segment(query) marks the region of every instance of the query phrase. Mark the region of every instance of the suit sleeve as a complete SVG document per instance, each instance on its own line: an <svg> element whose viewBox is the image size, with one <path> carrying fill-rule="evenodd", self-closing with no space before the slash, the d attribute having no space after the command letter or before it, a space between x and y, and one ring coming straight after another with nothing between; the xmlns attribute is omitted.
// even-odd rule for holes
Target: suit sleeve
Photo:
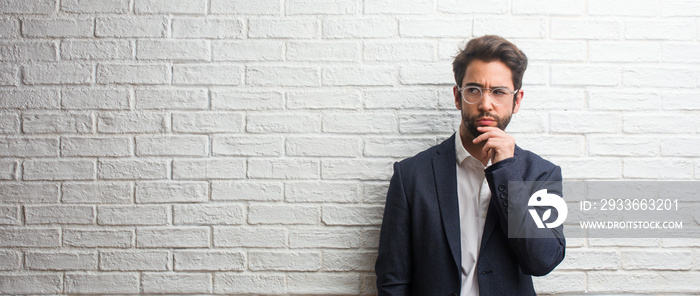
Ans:
<svg viewBox="0 0 700 296"><path fill-rule="evenodd" d="M378 295L410 295L409 291L411 275L411 223L410 212L404 187L399 163L394 163L394 173L391 180L387 195L380 235L378 254L377 260L375 266L375 270L377 277L377 285Z"/></svg>
<svg viewBox="0 0 700 296"><path fill-rule="evenodd" d="M523 158L514 157L500 161L488 168L485 173L492 194L490 207L495 207L499 216L500 226L503 232L508 235L509 246L513 251L523 272L530 275L539 276L548 274L563 260L565 253L565 239L563 233L563 225L553 228L539 229L527 210L528 199L536 190L545 189L549 192L563 197L561 168L543 160L526 164ZM515 190L508 184L513 181L524 186L514 187L521 189ZM516 231L520 235L509 235L509 230ZM526 181L524 176L528 176Z"/></svg>

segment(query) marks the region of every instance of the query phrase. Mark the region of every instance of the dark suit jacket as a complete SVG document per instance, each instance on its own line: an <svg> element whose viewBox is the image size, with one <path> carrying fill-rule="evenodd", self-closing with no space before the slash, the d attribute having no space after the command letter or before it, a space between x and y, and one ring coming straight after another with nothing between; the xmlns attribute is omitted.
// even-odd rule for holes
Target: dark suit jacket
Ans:
<svg viewBox="0 0 700 296"><path fill-rule="evenodd" d="M461 250L456 171L455 140L454 135L442 143L394 165L394 172L388 191L380 237L378 258L375 267L379 295L458 295L460 291ZM559 167L530 152L516 146L514 156L489 166L485 172L492 196L486 218L477 266L480 296L503 295L535 295L531 275L538 276L548 274L564 259L565 242L561 227L546 230L548 234L539 238L508 238L508 214L515 215L508 208L509 201L526 206L531 193L517 192L508 192L508 181L553 181L547 191L561 196L561 171ZM523 216L521 228L537 229L532 218Z"/></svg>

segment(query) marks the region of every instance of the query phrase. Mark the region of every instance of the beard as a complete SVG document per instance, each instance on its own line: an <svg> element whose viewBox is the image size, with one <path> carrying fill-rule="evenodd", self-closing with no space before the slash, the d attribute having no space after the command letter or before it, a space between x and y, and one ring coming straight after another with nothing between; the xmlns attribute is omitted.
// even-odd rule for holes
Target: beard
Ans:
<svg viewBox="0 0 700 296"><path fill-rule="evenodd" d="M485 112L481 112L472 116L465 114L464 109L461 110L462 116L462 124L465 124L468 130L474 138L478 137L480 135L484 133L479 131L478 132L476 121L478 118L485 117L489 117L494 119L497 124L498 128L505 131L505 129L509 123L513 114L511 113L504 117L501 117L495 114Z"/></svg>

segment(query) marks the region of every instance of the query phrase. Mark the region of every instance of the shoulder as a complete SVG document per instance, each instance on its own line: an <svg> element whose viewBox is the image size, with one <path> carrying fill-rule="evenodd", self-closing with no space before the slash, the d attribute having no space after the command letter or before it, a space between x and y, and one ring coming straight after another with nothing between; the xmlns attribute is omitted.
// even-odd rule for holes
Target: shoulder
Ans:
<svg viewBox="0 0 700 296"><path fill-rule="evenodd" d="M523 149L516 145L515 153L515 157L525 171L525 175L539 175L545 172L550 172L561 169L557 165L543 158L535 153L528 150Z"/></svg>
<svg viewBox="0 0 700 296"><path fill-rule="evenodd" d="M455 157L454 144L454 135L449 138L438 144L429 148L418 153L413 156L406 158L396 164L404 170L414 170L426 166L431 166L433 158L438 157L448 157L452 156L453 160Z"/></svg>

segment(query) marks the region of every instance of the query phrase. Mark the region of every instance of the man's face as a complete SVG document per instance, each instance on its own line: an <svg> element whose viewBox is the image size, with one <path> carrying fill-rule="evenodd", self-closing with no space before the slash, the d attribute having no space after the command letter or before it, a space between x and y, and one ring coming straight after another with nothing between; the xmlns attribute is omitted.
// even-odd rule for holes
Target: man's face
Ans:
<svg viewBox="0 0 700 296"><path fill-rule="evenodd" d="M478 126L488 126L497 127L504 130L508 124L512 115L518 111L523 96L523 92L519 90L515 102L508 100L505 104L499 105L494 105L489 90L483 90L483 95L480 101L474 104L467 103L462 99L456 85L453 90L457 109L461 110L462 118L462 124L474 139L482 133L476 130ZM506 87L510 92L514 90L512 79L512 72L505 64L499 61L485 62L477 59L470 62L465 72L461 87L470 86L478 86L482 88L487 88Z"/></svg>

